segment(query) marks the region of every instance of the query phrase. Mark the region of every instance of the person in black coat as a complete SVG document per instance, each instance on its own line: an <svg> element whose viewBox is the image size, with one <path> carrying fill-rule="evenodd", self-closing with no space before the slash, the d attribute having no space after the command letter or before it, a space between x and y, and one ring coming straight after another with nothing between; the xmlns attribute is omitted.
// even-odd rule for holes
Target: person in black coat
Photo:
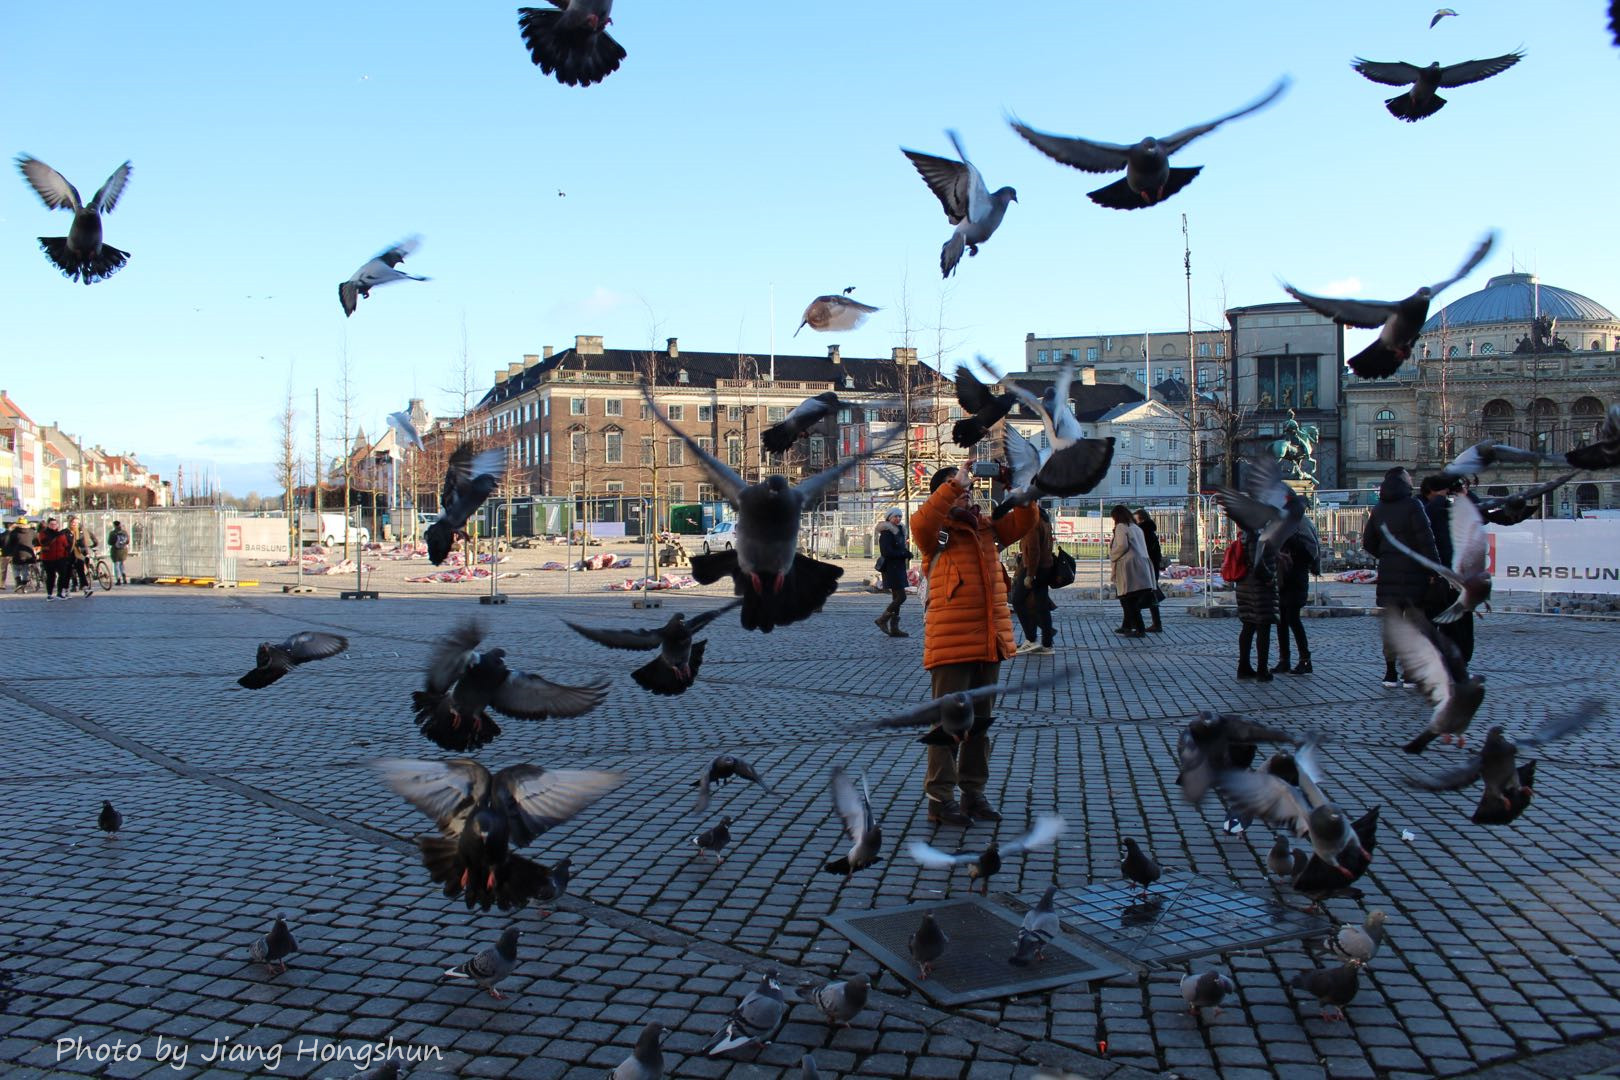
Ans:
<svg viewBox="0 0 1620 1080"><path fill-rule="evenodd" d="M891 593L891 601L876 620L877 626L892 637L909 637L908 633L898 628L898 613L906 598L909 582L907 565L912 556L907 540L903 510L899 506L890 508L883 522L876 527L879 550L879 565L883 586Z"/></svg>
<svg viewBox="0 0 1620 1080"><path fill-rule="evenodd" d="M1421 489L1423 500L1441 565L1451 566L1454 554L1451 536L1451 512L1455 500L1461 498L1476 499L1464 480L1439 474L1424 479ZM1474 649L1474 614L1470 613L1451 623L1436 624L1437 631L1449 638L1457 645L1465 664L1471 660ZM1424 604L1424 614L1431 619L1449 607L1461 594L1443 578L1435 577Z"/></svg>
<svg viewBox="0 0 1620 1080"><path fill-rule="evenodd" d="M1253 678L1262 682L1272 681L1273 676L1268 666L1271 628L1278 616L1279 602L1276 573L1277 567L1276 557L1272 555L1263 559L1235 583L1237 610L1242 624L1240 634L1240 660L1237 679ZM1242 537L1245 558L1250 559L1258 544L1258 536L1250 530L1243 530ZM1259 667L1251 664L1251 648Z"/></svg>
<svg viewBox="0 0 1620 1080"><path fill-rule="evenodd" d="M1155 524L1145 509L1138 509L1134 515L1134 519L1143 533L1155 577L1165 569L1165 564L1160 543ZM1159 591L1155 582L1155 588L1151 590L1146 601L1151 610L1152 620L1151 626L1147 627L1147 632L1162 633L1162 627L1159 603Z"/></svg>
<svg viewBox="0 0 1620 1080"><path fill-rule="evenodd" d="M1433 575L1417 562L1384 541L1380 527L1387 526L1392 535L1413 550L1437 562L1440 558L1425 506L1413 493L1410 473L1403 466L1388 470L1380 488L1379 501L1372 509L1362 539L1362 548L1378 560L1375 599L1381 608L1423 607L1430 590ZM1397 673L1395 657L1385 646L1385 664L1384 687L1397 688L1404 684Z"/></svg>
<svg viewBox="0 0 1620 1080"><path fill-rule="evenodd" d="M1278 581L1280 624L1278 632L1279 662L1276 670L1297 675L1309 674L1313 671L1308 641L1302 619L1302 611L1307 602L1311 575L1320 573L1319 555L1320 541L1314 526L1308 518L1303 518L1299 527L1283 546L1278 557ZM1292 633L1299 657L1298 664L1290 667L1290 633Z"/></svg>

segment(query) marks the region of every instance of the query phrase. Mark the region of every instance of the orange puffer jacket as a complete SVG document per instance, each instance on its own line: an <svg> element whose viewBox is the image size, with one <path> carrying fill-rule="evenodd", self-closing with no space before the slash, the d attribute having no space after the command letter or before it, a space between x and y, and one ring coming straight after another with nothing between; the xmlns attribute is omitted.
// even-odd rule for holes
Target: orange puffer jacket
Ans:
<svg viewBox="0 0 1620 1080"><path fill-rule="evenodd" d="M911 536L922 557L922 572L928 581L924 642L924 668L930 669L946 664L999 661L1013 656L1015 646L1007 597L1008 582L998 556L998 548L1018 541L1035 523L1037 511L1032 507L1019 507L996 522L983 515L977 528L949 516L959 490L948 481L933 492L911 517ZM938 541L942 528L950 538L942 549Z"/></svg>

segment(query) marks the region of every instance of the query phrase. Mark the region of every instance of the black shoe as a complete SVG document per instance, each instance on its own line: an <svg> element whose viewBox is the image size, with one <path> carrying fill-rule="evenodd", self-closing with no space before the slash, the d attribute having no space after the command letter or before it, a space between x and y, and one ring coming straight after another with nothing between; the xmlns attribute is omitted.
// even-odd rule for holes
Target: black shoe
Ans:
<svg viewBox="0 0 1620 1080"><path fill-rule="evenodd" d="M935 825L944 824L956 826L967 826L971 824L972 820L955 800L937 801L930 799L928 805L928 821Z"/></svg>
<svg viewBox="0 0 1620 1080"><path fill-rule="evenodd" d="M1246 662L1239 665L1236 678L1240 680L1248 679L1252 679L1256 677L1256 671Z"/></svg>
<svg viewBox="0 0 1620 1080"><path fill-rule="evenodd" d="M982 794L965 794L963 810L975 821L1000 822L1003 818L993 807Z"/></svg>
<svg viewBox="0 0 1620 1080"><path fill-rule="evenodd" d="M1259 682L1268 682L1273 681L1274 677L1270 670L1262 668L1255 673L1255 679Z"/></svg>
<svg viewBox="0 0 1620 1080"><path fill-rule="evenodd" d="M1146 635L1145 631L1140 629L1135 629L1124 632L1124 636L1129 638L1136 639L1144 638Z"/></svg>
<svg viewBox="0 0 1620 1080"><path fill-rule="evenodd" d="M1163 631L1162 625L1155 623L1155 624L1147 628L1147 632L1152 633L1162 633Z"/></svg>
<svg viewBox="0 0 1620 1080"><path fill-rule="evenodd" d="M1295 675L1305 675L1313 673L1311 661L1309 657L1304 657L1291 669L1289 673Z"/></svg>
<svg viewBox="0 0 1620 1080"><path fill-rule="evenodd" d="M887 632L889 636L902 638L909 637L909 633L898 628L897 624L891 623L888 628Z"/></svg>

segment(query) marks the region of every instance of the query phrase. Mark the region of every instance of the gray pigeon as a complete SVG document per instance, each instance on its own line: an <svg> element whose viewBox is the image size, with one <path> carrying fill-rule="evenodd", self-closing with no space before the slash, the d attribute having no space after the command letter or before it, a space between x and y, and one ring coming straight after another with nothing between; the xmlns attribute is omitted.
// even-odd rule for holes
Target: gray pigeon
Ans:
<svg viewBox="0 0 1620 1080"><path fill-rule="evenodd" d="M1294 848L1287 834L1279 834L1267 856L1267 871L1276 879L1291 880L1296 877L1308 861L1309 857L1308 853Z"/></svg>
<svg viewBox="0 0 1620 1080"><path fill-rule="evenodd" d="M1243 459L1243 486L1242 491L1223 486L1216 489L1216 499L1229 518L1243 529L1256 535L1259 541L1249 554L1251 571L1270 564L1284 545L1302 526L1306 503L1283 482L1279 460L1274 455Z"/></svg>
<svg viewBox="0 0 1620 1080"><path fill-rule="evenodd" d="M1474 476L1488 469L1504 465L1534 464L1559 461L1558 456L1538 451L1516 447L1493 440L1487 439L1471 446L1458 455L1441 470L1441 475L1449 477L1461 477Z"/></svg>
<svg viewBox="0 0 1620 1080"><path fill-rule="evenodd" d="M1089 173L1110 173L1125 169L1123 179L1089 193L1089 199L1102 206L1125 211L1158 204L1187 185L1203 167L1171 168L1168 158L1198 138L1231 121L1263 109L1277 99L1291 83L1285 76L1257 101L1207 123L1198 124L1161 139L1149 136L1130 146L1041 133L1013 119L1008 122L1029 143L1055 161Z"/></svg>
<svg viewBox="0 0 1620 1080"><path fill-rule="evenodd" d="M983 735L993 725L993 718L978 716L978 706L1000 694L1033 692L1070 679L1073 675L1067 668L1015 685L995 685L947 694L923 703L909 710L876 720L861 726L873 728L917 727L927 725L930 729L917 740L927 745L955 747L971 736Z"/></svg>
<svg viewBox="0 0 1620 1080"><path fill-rule="evenodd" d="M399 411L387 415L386 420L389 427L397 433L401 446L421 452L425 450L425 445L411 418L409 411Z"/></svg>
<svg viewBox="0 0 1620 1080"><path fill-rule="evenodd" d="M1235 991L1235 984L1225 975L1212 970L1199 973L1189 973L1180 980L1180 989L1192 1015L1200 1016L1203 1008L1214 1008L1214 1016L1219 1017L1221 1003L1227 995Z"/></svg>
<svg viewBox="0 0 1620 1080"><path fill-rule="evenodd" d="M1452 565L1448 567L1428 558L1402 542L1384 525L1379 525L1385 540L1398 550L1426 569L1447 581L1460 594L1453 603L1434 617L1434 623L1443 624L1471 617L1473 611L1482 606L1487 608L1492 586L1492 577L1487 564L1489 544L1481 512L1470 499L1463 497L1453 501L1450 516L1450 536L1452 547Z"/></svg>
<svg viewBox="0 0 1620 1080"><path fill-rule="evenodd" d="M875 823L864 776L858 790L841 766L834 766L831 776L831 785L835 806L852 845L846 854L825 864L824 871L847 876L881 861L878 855L882 842L882 829Z"/></svg>
<svg viewBox="0 0 1620 1080"><path fill-rule="evenodd" d="M1187 800L1196 803L1201 801L1220 774L1232 769L1245 769L1251 766L1257 754L1257 743L1263 741L1293 744L1299 741L1287 731L1246 720L1239 715L1218 713L1212 710L1201 710L1196 718L1179 734L1176 748L1179 770L1176 780Z"/></svg>
<svg viewBox="0 0 1620 1080"><path fill-rule="evenodd" d="M109 836L114 835L123 827L123 815L113 807L110 801L104 800L102 808L98 816L98 827Z"/></svg>
<svg viewBox="0 0 1620 1080"><path fill-rule="evenodd" d="M1351 65L1356 71L1371 81L1382 85L1401 87L1411 85L1411 89L1385 101L1386 107L1390 114L1407 122L1413 122L1434 114L1446 104L1446 99L1437 94L1436 90L1475 83L1501 73L1516 64L1525 55L1523 50L1484 60L1471 60L1443 66L1436 61L1424 68L1405 62L1380 62L1356 58ZM1436 23L1443 13L1435 15Z"/></svg>
<svg viewBox="0 0 1620 1080"><path fill-rule="evenodd" d="M1326 1020L1344 1020L1342 1007L1354 999L1359 988L1358 965L1347 964L1340 967L1300 972L1291 980L1291 986L1304 990L1314 996L1323 1007L1322 1018Z"/></svg>
<svg viewBox="0 0 1620 1080"><path fill-rule="evenodd" d="M450 979L469 979L488 991L493 998L501 999L505 997L496 986L509 975L515 966L519 933L518 928L510 927L504 931L496 944L480 952L470 959L445 971L444 977Z"/></svg>
<svg viewBox="0 0 1620 1080"><path fill-rule="evenodd" d="M1409 753L1421 753L1434 738L1461 747L1465 738L1464 733L1479 709L1485 696L1484 675L1470 675L1458 647L1448 638L1436 632L1420 612L1414 609L1403 610L1391 607L1384 613L1384 638L1387 650L1396 657L1408 680L1421 688L1433 707L1430 721L1426 728L1402 748Z"/></svg>
<svg viewBox="0 0 1620 1080"><path fill-rule="evenodd" d="M478 451L469 440L461 444L450 455L440 497L441 515L423 535L432 565L441 565L447 557L458 534L462 534L468 520L490 496L503 478L509 465L508 455L504 448Z"/></svg>
<svg viewBox="0 0 1620 1080"><path fill-rule="evenodd" d="M1472 821L1477 824L1505 824L1517 819L1531 800L1535 761L1517 765L1517 749L1544 746L1579 732L1606 713L1606 704L1594 696L1555 716L1551 716L1532 734L1515 740L1508 737L1500 725L1490 728L1481 751L1462 766L1438 775L1411 779L1412 786L1428 790L1457 790L1483 779L1484 790Z"/></svg>
<svg viewBox="0 0 1620 1080"><path fill-rule="evenodd" d="M1047 387L1040 399L1016 383L1008 382L1008 391L1027 406L1042 422L1048 445L1038 451L1039 467L1030 472L1027 450L1013 440L1007 446L1014 474L1011 493L1005 503L996 507L994 516L1003 516L1013 505L1024 504L1046 496L1066 498L1090 492L1106 477L1114 452L1114 438L1087 439L1072 409L1070 390L1077 365L1071 359L1063 364L1053 385Z"/></svg>
<svg viewBox="0 0 1620 1080"><path fill-rule="evenodd" d="M818 987L802 986L798 989L798 996L803 1000L813 1004L822 1011L829 1023L844 1027L851 1027L851 1021L865 1008L869 990L869 980L866 974L858 974L847 980L828 982Z"/></svg>
<svg viewBox="0 0 1620 1080"><path fill-rule="evenodd" d="M848 296L846 291L846 295L824 295L816 297L804 311L801 323L795 331L794 336L807 325L817 332L853 330L861 326L871 314L877 312L880 308L862 303Z"/></svg>
<svg viewBox="0 0 1620 1080"><path fill-rule="evenodd" d="M632 672L632 678L644 688L655 694L669 696L684 693L693 683L704 658L706 641L693 641L695 635L721 615L739 606L741 601L731 602L689 618L677 611L662 627L654 629L608 629L587 627L570 621L565 624L584 637L611 648L646 651L658 648L660 655Z"/></svg>
<svg viewBox="0 0 1620 1080"><path fill-rule="evenodd" d="M1039 902L1026 913L1015 944L1015 953L1009 962L1016 966L1027 967L1033 961L1044 960L1044 946L1056 938L1061 930L1061 922L1054 907L1056 885L1048 886Z"/></svg>
<svg viewBox="0 0 1620 1080"><path fill-rule="evenodd" d="M548 0L555 9L525 7L519 9L519 25L533 64L565 85L588 86L601 81L617 69L627 53L606 30L611 23L612 0Z"/></svg>
<svg viewBox="0 0 1620 1080"><path fill-rule="evenodd" d="M1620 402L1610 406L1592 441L1587 445L1570 450L1564 456L1570 466L1590 470L1610 469L1620 464Z"/></svg>
<svg viewBox="0 0 1620 1080"><path fill-rule="evenodd" d="M1323 946L1346 963L1360 966L1371 962L1384 938L1385 913L1381 910L1373 910L1367 914L1363 924L1345 923L1323 941Z"/></svg>
<svg viewBox="0 0 1620 1080"><path fill-rule="evenodd" d="M668 420L644 382L642 392L655 419L683 441L721 494L738 513L735 549L691 557L692 576L703 585L731 576L737 594L742 596L741 621L744 628L770 632L777 626L803 620L820 609L835 590L843 569L798 553L799 520L804 511L814 508L843 475L884 450L907 429L900 424L862 453L849 455L836 464L794 486L777 474L748 486L736 472Z"/></svg>
<svg viewBox="0 0 1620 1080"><path fill-rule="evenodd" d="M958 865L969 865L970 893L975 880L981 883L983 891L987 896L990 879L1002 866L1003 857L1024 851L1041 849L1049 846L1066 831L1067 823L1063 817L1055 815L1041 815L1026 834L1003 845L993 842L981 851L950 854L921 841L914 841L906 847L908 854L922 866L937 869L951 868Z"/></svg>
<svg viewBox="0 0 1620 1080"><path fill-rule="evenodd" d="M723 862L722 850L731 842L730 826L733 820L728 816L723 816L717 825L690 838L699 853L712 854L715 858L717 866Z"/></svg>
<svg viewBox="0 0 1620 1080"><path fill-rule="evenodd" d="M344 636L314 631L300 631L279 644L267 642L261 643L257 648L255 668L237 681L240 686L250 689L264 688L281 679L296 666L316 660L329 658L345 651L350 643Z"/></svg>
<svg viewBox="0 0 1620 1080"><path fill-rule="evenodd" d="M1541 510L1541 500L1575 478L1576 472L1564 474L1544 483L1503 496L1482 498L1477 501L1477 508L1486 523L1506 526L1517 524L1537 515Z"/></svg>
<svg viewBox="0 0 1620 1080"><path fill-rule="evenodd" d="M250 958L253 962L266 964L268 973L273 975L287 971L286 957L297 951L296 942L282 916L278 914L270 931L253 942L250 947Z"/></svg>
<svg viewBox="0 0 1620 1080"><path fill-rule="evenodd" d="M805 436L817 425L852 404L840 400L836 392L830 390L807 399L794 408L783 420L765 429L760 436L763 448L772 453L786 453L796 441ZM876 401L863 401L857 404L869 416L880 410L897 410L903 408L903 402L898 400L880 400Z"/></svg>
<svg viewBox="0 0 1620 1080"><path fill-rule="evenodd" d="M1487 234L1453 277L1420 288L1404 300L1382 301L1327 298L1304 293L1284 283L1285 291L1308 307L1342 325L1371 329L1379 328L1379 335L1368 347L1347 362L1357 377L1373 379L1390 377L1408 358L1426 320L1431 300L1445 289L1468 275L1490 252L1496 235L1492 232Z"/></svg>
<svg viewBox="0 0 1620 1080"><path fill-rule="evenodd" d="M705 1046L705 1053L710 1057L750 1046L761 1047L770 1043L784 1024L787 1014L787 1007L776 972L773 968L762 976L759 984L747 994L730 1015L727 1021Z"/></svg>
<svg viewBox="0 0 1620 1080"><path fill-rule="evenodd" d="M347 317L353 315L361 298L369 298L371 290L382 285L404 280L425 281L430 279L402 272L396 268L420 246L420 237L412 236L385 250L366 262L346 281L339 285L340 303Z"/></svg>
<svg viewBox="0 0 1620 1080"><path fill-rule="evenodd" d="M955 271L965 249L970 258L978 253L978 246L988 241L1000 225L1009 203L1017 201L1017 192L1011 187L1002 187L992 194L988 191L981 174L969 160L955 131L947 130L947 135L961 160L955 161L901 148L945 209L948 220L956 228L942 249L941 258L942 277L950 277Z"/></svg>
<svg viewBox="0 0 1620 1080"><path fill-rule="evenodd" d="M40 246L49 260L67 277L88 285L108 278L126 264L129 254L104 243L101 215L114 209L131 174L132 166L127 160L111 175L88 205L83 204L75 187L53 168L28 155L19 155L16 162L25 179L49 209L71 209L73 220L66 237L39 237Z"/></svg>
<svg viewBox="0 0 1620 1080"><path fill-rule="evenodd" d="M1142 888L1144 898L1150 894L1152 884L1161 877L1162 871L1155 859L1141 848L1134 838L1126 838L1121 845L1121 871L1126 880Z"/></svg>
<svg viewBox="0 0 1620 1080"><path fill-rule="evenodd" d="M1221 775L1217 785L1226 796L1233 812L1258 818L1275 827L1287 827L1297 836L1310 838L1313 852L1325 864L1350 879L1357 875L1341 863L1340 855L1353 845L1363 858L1371 859L1347 818L1323 793L1319 786L1319 767L1315 755L1316 738L1311 738L1293 756L1299 779L1298 787L1271 771L1232 771Z"/></svg>
<svg viewBox="0 0 1620 1080"><path fill-rule="evenodd" d="M931 913L925 912L921 923L908 940L908 947L911 957L919 965L919 977L924 980L930 979L935 962L943 955L950 940L934 919Z"/></svg>
<svg viewBox="0 0 1620 1080"><path fill-rule="evenodd" d="M700 813L708 808L711 800L711 788L735 779L741 779L759 786L768 792L772 791L770 785L765 782L754 767L741 757L729 753L719 755L711 760L696 784L700 789L696 809Z"/></svg>
<svg viewBox="0 0 1620 1080"><path fill-rule="evenodd" d="M631 1055L618 1065L608 1076L607 1080L661 1080L663 1073L663 1061L661 1051L661 1041L668 1030L656 1022L649 1022L642 1029Z"/></svg>

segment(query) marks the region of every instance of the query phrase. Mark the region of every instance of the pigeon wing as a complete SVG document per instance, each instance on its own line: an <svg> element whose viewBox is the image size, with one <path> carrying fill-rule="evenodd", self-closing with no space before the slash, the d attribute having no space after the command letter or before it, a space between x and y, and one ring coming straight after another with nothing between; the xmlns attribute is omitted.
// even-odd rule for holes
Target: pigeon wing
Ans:
<svg viewBox="0 0 1620 1080"><path fill-rule="evenodd" d="M907 430L906 425L898 425L871 445L866 451L846 457L835 465L808 478L795 486L794 491L801 509L815 505L825 489L835 484L843 475L862 463L883 452Z"/></svg>
<svg viewBox="0 0 1620 1080"><path fill-rule="evenodd" d="M966 168L967 183L966 188L968 220L975 223L985 220L990 211L990 200L988 191L979 170L971 163L960 140L958 133L950 129L946 133Z"/></svg>
<svg viewBox="0 0 1620 1080"><path fill-rule="evenodd" d="M961 864L977 862L983 852L970 852L955 854L946 853L921 841L913 841L907 847L908 854L921 865L928 868L946 868Z"/></svg>
<svg viewBox="0 0 1620 1080"><path fill-rule="evenodd" d="M565 621L565 625L590 640L611 648L631 650L651 650L662 647L663 639L658 630L638 629L609 629L588 627Z"/></svg>
<svg viewBox="0 0 1620 1080"><path fill-rule="evenodd" d="M1525 55L1521 50L1489 59L1467 61L1443 67L1440 72L1439 86L1446 88L1461 86L1484 80L1505 71L1517 63Z"/></svg>
<svg viewBox="0 0 1620 1080"><path fill-rule="evenodd" d="M714 482L720 493L734 508L738 507L741 494L746 485L738 474L723 462L704 449L690 436L673 425L666 415L653 399L649 386L644 382L641 387L644 398L657 421L680 438L695 455L699 464Z"/></svg>
<svg viewBox="0 0 1620 1080"><path fill-rule="evenodd" d="M908 150L901 149L941 203L949 222L954 225L962 221L968 215L968 188L969 182L967 166L960 162Z"/></svg>
<svg viewBox="0 0 1620 1080"><path fill-rule="evenodd" d="M1374 83L1391 86L1405 86L1416 82L1422 70L1415 65L1404 62L1380 62L1356 58L1352 64L1353 69Z"/></svg>
<svg viewBox="0 0 1620 1080"><path fill-rule="evenodd" d="M1430 791L1449 791L1462 789L1479 780L1482 773L1483 757L1475 754L1469 761L1458 767L1440 773L1406 777L1411 786Z"/></svg>
<svg viewBox="0 0 1620 1080"><path fill-rule="evenodd" d="M1387 525L1381 524L1379 529L1387 543L1432 573L1439 575L1459 589L1463 588L1463 581L1452 569L1430 559L1406 545L1391 532Z"/></svg>
<svg viewBox="0 0 1620 1080"><path fill-rule="evenodd" d="M721 606L699 614L685 620L687 630L694 635L716 619L740 606L743 602L739 598Z"/></svg>
<svg viewBox="0 0 1620 1080"><path fill-rule="evenodd" d="M1243 528L1257 533L1262 530L1278 516L1279 512L1276 508L1257 500L1245 493L1230 488L1220 487L1216 489L1216 500L1231 520L1237 523Z"/></svg>
<svg viewBox="0 0 1620 1080"><path fill-rule="evenodd" d="M466 620L436 645L429 662L426 683L427 691L437 694L444 694L456 683L474 662L474 651L484 636L483 627L475 620Z"/></svg>
<svg viewBox="0 0 1620 1080"><path fill-rule="evenodd" d="M1329 298L1304 293L1285 283L1284 290L1311 309L1341 324L1369 329L1381 327L1397 309L1398 302Z"/></svg>
<svg viewBox="0 0 1620 1080"><path fill-rule="evenodd" d="M991 405L993 399L988 387L977 378L967 366L957 366L955 378L955 387L958 404L969 415L977 414Z"/></svg>
<svg viewBox="0 0 1620 1080"><path fill-rule="evenodd" d="M549 829L568 820L599 799L622 785L626 778L623 773L614 771L561 769L552 771L525 764L503 769L493 777L495 802L508 818L513 847L523 847Z"/></svg>
<svg viewBox="0 0 1620 1080"><path fill-rule="evenodd" d="M390 268L395 268L420 247L420 237L413 235L375 255L375 259L382 262Z"/></svg>
<svg viewBox="0 0 1620 1080"><path fill-rule="evenodd" d="M1070 445L1055 451L1040 468L1036 478L1041 489L1063 497L1070 497L1089 493L1106 477L1114 455L1115 439L1111 436L1104 439L1078 439Z"/></svg>
<svg viewBox="0 0 1620 1080"><path fill-rule="evenodd" d="M1066 831L1067 825L1065 819L1057 815L1042 815L1034 824L1029 832L1000 848L1001 855L1008 855L1020 851L1035 850L1049 846Z"/></svg>
<svg viewBox="0 0 1620 1080"><path fill-rule="evenodd" d="M1232 812L1251 814L1274 826L1288 828L1297 836L1308 836L1309 807L1300 791L1276 776L1266 773L1239 771L1228 771L1221 776L1217 786L1227 796Z"/></svg>
<svg viewBox="0 0 1620 1080"><path fill-rule="evenodd" d="M1014 489L1023 488L1029 484L1041 466L1038 450L1030 440L1015 428L1009 426L1004 428L1003 437L1004 448L1012 474L1010 487Z"/></svg>
<svg viewBox="0 0 1620 1080"><path fill-rule="evenodd" d="M53 168L38 160L23 154L17 160L18 167L29 184L50 209L71 209L75 211L81 208L80 197L75 187Z"/></svg>
<svg viewBox="0 0 1620 1080"><path fill-rule="evenodd" d="M335 656L345 651L349 645L348 639L343 636L320 632L304 631L292 635L282 646L294 664L300 664Z"/></svg>
<svg viewBox="0 0 1620 1080"><path fill-rule="evenodd" d="M1197 138L1213 131L1226 122L1237 119L1263 109L1284 93L1292 82L1285 75L1264 96L1249 104L1209 122L1189 127L1159 141L1166 155L1172 154Z"/></svg>
<svg viewBox="0 0 1620 1080"><path fill-rule="evenodd" d="M1385 613L1384 632L1391 651L1398 657L1406 677L1418 684L1432 705L1438 707L1452 696L1455 675L1444 650L1451 642L1416 619L1392 607ZM1460 665L1461 661L1459 653L1454 659Z"/></svg>
<svg viewBox="0 0 1620 1080"><path fill-rule="evenodd" d="M1082 171L1092 173L1112 173L1123 169L1127 166L1130 147L1121 145L1050 134L1035 130L1014 119L1010 119L1009 123L1017 133L1033 146L1054 160Z"/></svg>
<svg viewBox="0 0 1620 1080"><path fill-rule="evenodd" d="M1465 579L1484 573L1488 554L1488 539L1480 511L1470 499L1464 497L1456 500L1452 505L1450 519L1450 532L1453 551L1453 567L1458 577Z"/></svg>
<svg viewBox="0 0 1620 1080"><path fill-rule="evenodd" d="M345 312L346 316L351 316L357 309L359 297L359 291L358 286L353 280L349 280L339 284L339 292L340 304Z"/></svg>
<svg viewBox="0 0 1620 1080"><path fill-rule="evenodd" d="M1465 277L1485 259L1491 250L1495 239L1495 233L1491 232L1485 235L1480 243L1453 276L1429 286L1431 295L1436 295L1446 288Z"/></svg>
<svg viewBox="0 0 1620 1080"><path fill-rule="evenodd" d="M862 785L859 790L841 767L835 767L831 775L831 785L835 806L844 823L845 830L852 842L858 842L872 828L872 817L870 805L863 778Z"/></svg>
<svg viewBox="0 0 1620 1080"><path fill-rule="evenodd" d="M894 714L874 722L871 726L885 728L930 725L940 722L943 703L957 695L951 694L940 698L933 699L905 712ZM981 699L999 694L1004 688L998 685L977 688L964 693L976 702Z"/></svg>
<svg viewBox="0 0 1620 1080"><path fill-rule="evenodd" d="M126 185L132 170L131 162L126 161L114 172L97 192L91 204L92 208L104 213L113 211Z"/></svg>
<svg viewBox="0 0 1620 1080"><path fill-rule="evenodd" d="M1516 742L1520 747L1545 745L1576 733L1606 713L1606 707L1601 699L1593 697L1584 700L1573 708L1556 716L1549 716L1533 735L1519 738Z"/></svg>
<svg viewBox="0 0 1620 1080"><path fill-rule="evenodd" d="M434 821L437 827L448 836L456 836L460 830L460 823L488 791L491 783L490 773L475 761L468 759L437 761L406 759L383 759L375 762L374 767L380 771L389 787Z"/></svg>
<svg viewBox="0 0 1620 1080"><path fill-rule="evenodd" d="M502 713L519 718L574 717L590 712L605 700L610 684L604 680L580 686L572 686L554 683L538 675L513 672L499 685L491 700L491 705Z"/></svg>

